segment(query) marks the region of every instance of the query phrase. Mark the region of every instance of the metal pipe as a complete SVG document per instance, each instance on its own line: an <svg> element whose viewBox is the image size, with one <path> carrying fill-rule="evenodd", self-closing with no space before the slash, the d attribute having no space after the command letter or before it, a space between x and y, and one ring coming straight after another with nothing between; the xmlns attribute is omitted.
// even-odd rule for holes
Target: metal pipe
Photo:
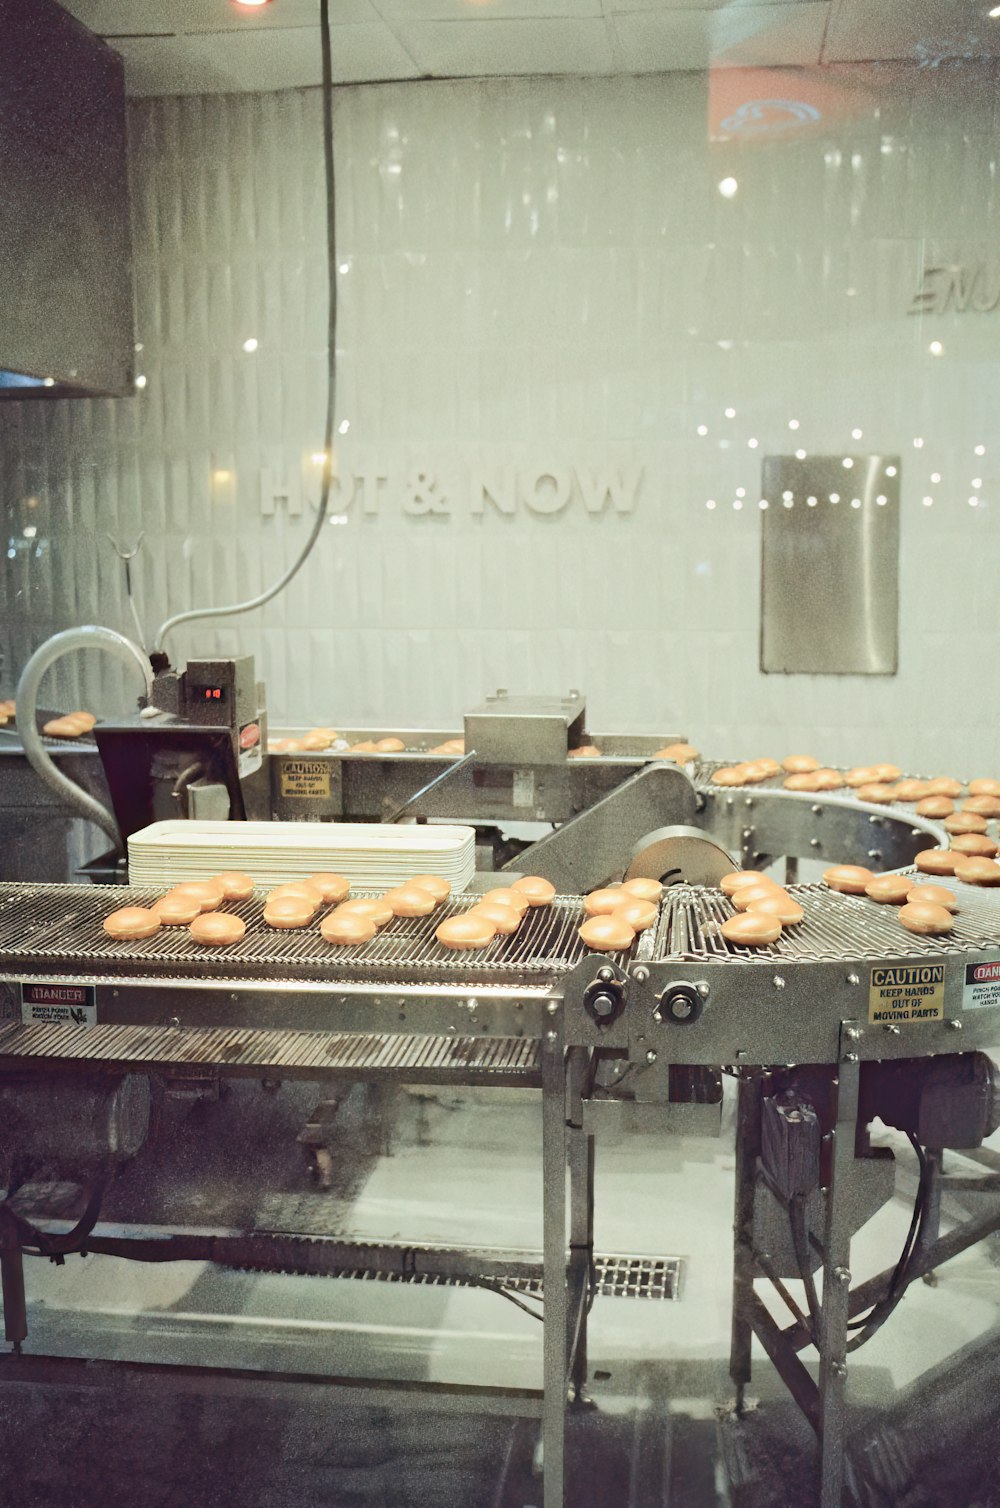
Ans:
<svg viewBox="0 0 1000 1508"><path fill-rule="evenodd" d="M97 825L117 846L122 843L115 816L97 800L84 791L58 769L47 750L37 729L36 709L39 686L47 670L65 654L79 649L96 648L112 651L138 667L143 676L146 695L152 694L153 676L149 660L133 642L115 631L101 625L86 625L55 634L43 643L28 660L21 674L16 693L18 712L18 729L26 756L42 780L63 800L69 803L87 820Z"/></svg>

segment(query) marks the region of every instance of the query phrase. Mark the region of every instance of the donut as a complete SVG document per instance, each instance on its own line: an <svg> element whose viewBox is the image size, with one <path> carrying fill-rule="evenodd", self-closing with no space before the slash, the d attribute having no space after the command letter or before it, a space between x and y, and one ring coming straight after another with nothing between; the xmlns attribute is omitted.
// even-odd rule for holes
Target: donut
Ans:
<svg viewBox="0 0 1000 1508"><path fill-rule="evenodd" d="M854 788L873 783L878 780L877 771L878 766L867 766L865 767L855 767L848 771L844 777L844 781L847 786Z"/></svg>
<svg viewBox="0 0 1000 1508"><path fill-rule="evenodd" d="M985 796L1000 797L1000 780L989 778L977 778L969 782L968 791L970 796Z"/></svg>
<svg viewBox="0 0 1000 1508"><path fill-rule="evenodd" d="M156 901L150 908L159 919L161 925L170 926L188 925L203 911L200 902L195 898L187 896L178 896L169 891L165 896Z"/></svg>
<svg viewBox="0 0 1000 1508"><path fill-rule="evenodd" d="M953 920L951 912L942 906L926 903L909 902L900 908L897 914L903 927L914 933L922 935L937 935L949 932L953 926Z"/></svg>
<svg viewBox="0 0 1000 1508"><path fill-rule="evenodd" d="M446 900L450 894L451 890L450 882L444 877L434 874L419 874L411 878L407 883L417 885L428 892L439 902Z"/></svg>
<svg viewBox="0 0 1000 1508"><path fill-rule="evenodd" d="M814 772L820 768L820 761L812 756L806 755L793 755L785 758L781 763L783 769L790 774L798 774Z"/></svg>
<svg viewBox="0 0 1000 1508"><path fill-rule="evenodd" d="M621 887L622 891L630 895L653 902L658 902L663 892L663 886L658 880L644 877L638 877L634 879L625 881Z"/></svg>
<svg viewBox="0 0 1000 1508"><path fill-rule="evenodd" d="M43 725L43 733L49 737L58 738L79 738L84 730L79 724L66 717L61 717L50 720Z"/></svg>
<svg viewBox="0 0 1000 1508"><path fill-rule="evenodd" d="M659 913L656 905L639 897L628 897L610 914L625 920L637 933L647 929L655 924Z"/></svg>
<svg viewBox="0 0 1000 1508"><path fill-rule="evenodd" d="M294 895L275 896L270 895L266 901L262 918L266 924L277 929L294 929L304 927L310 923L315 915L316 907L310 900Z"/></svg>
<svg viewBox="0 0 1000 1508"><path fill-rule="evenodd" d="M880 782L885 782L890 783L899 779L902 774L902 770L896 765L889 763L883 763L873 767L875 771L875 779Z"/></svg>
<svg viewBox="0 0 1000 1508"><path fill-rule="evenodd" d="M492 923L497 933L503 935L509 935L517 931L523 915L517 907L497 901L482 900L469 910L465 915L480 914Z"/></svg>
<svg viewBox="0 0 1000 1508"><path fill-rule="evenodd" d="M861 866L845 865L834 865L823 872L822 880L830 888L841 893L854 894L863 894L867 886L874 877L872 871Z"/></svg>
<svg viewBox="0 0 1000 1508"><path fill-rule="evenodd" d="M971 795L962 802L961 811L966 812L971 812L985 817L994 819L1000 816L1000 798L986 794Z"/></svg>
<svg viewBox="0 0 1000 1508"><path fill-rule="evenodd" d="M952 777L937 777L929 781L929 787L928 794L936 794L948 796L954 798L962 795L963 787L961 782Z"/></svg>
<svg viewBox="0 0 1000 1508"><path fill-rule="evenodd" d="M717 769L711 777L711 782L719 786L728 787L740 786L746 783L744 767L724 767Z"/></svg>
<svg viewBox="0 0 1000 1508"><path fill-rule="evenodd" d="M778 772L779 767L775 767L775 762L768 759L760 759L747 762L744 767L747 783L756 783L769 778Z"/></svg>
<svg viewBox="0 0 1000 1508"><path fill-rule="evenodd" d="M922 799L931 794L929 788L930 782L918 779L908 778L899 782L896 789L896 798L898 802L909 804Z"/></svg>
<svg viewBox="0 0 1000 1508"><path fill-rule="evenodd" d="M758 914L779 920L783 927L800 924L804 920L805 914L801 905L784 891L776 889L771 894L755 898L743 914Z"/></svg>
<svg viewBox="0 0 1000 1508"><path fill-rule="evenodd" d="M719 888L727 895L731 896L744 885L755 884L770 879L765 873L760 871L746 870L737 870L724 875L719 882Z"/></svg>
<svg viewBox="0 0 1000 1508"><path fill-rule="evenodd" d="M963 883L986 886L1000 885L1000 865L993 860L985 857L956 857L954 875Z"/></svg>
<svg viewBox="0 0 1000 1508"><path fill-rule="evenodd" d="M918 884L910 887L906 898L908 902L917 903L927 903L942 906L946 909L953 912L958 909L957 897L952 891L942 886L930 884Z"/></svg>
<svg viewBox="0 0 1000 1508"><path fill-rule="evenodd" d="M373 752L384 753L393 753L404 752L406 747L405 743L397 737L385 737L375 742L373 748Z"/></svg>
<svg viewBox="0 0 1000 1508"><path fill-rule="evenodd" d="M511 888L516 892L526 897L530 907L544 906L551 903L556 893L555 886L549 881L539 876L527 875L514 882Z"/></svg>
<svg viewBox="0 0 1000 1508"><path fill-rule="evenodd" d="M383 897L366 897L348 900L342 903L337 909L339 914L354 914L368 916L375 924L377 928L385 925L391 920L393 913L391 904Z"/></svg>
<svg viewBox="0 0 1000 1508"><path fill-rule="evenodd" d="M306 734L301 741L303 751L318 752L327 750L333 741L324 734L315 730Z"/></svg>
<svg viewBox="0 0 1000 1508"><path fill-rule="evenodd" d="M603 952L614 951L623 951L631 947L635 939L635 932L624 917L615 913L591 915L579 928L579 936L591 951Z"/></svg>
<svg viewBox="0 0 1000 1508"><path fill-rule="evenodd" d="M265 906L269 907L273 901L283 898L292 898L311 905L313 913L318 909L322 902L322 896L318 888L303 881L296 881L281 884L272 889L268 894L265 901Z"/></svg>
<svg viewBox="0 0 1000 1508"><path fill-rule="evenodd" d="M951 798L941 795L933 795L922 798L916 803L915 810L918 815L936 818L942 818L952 815L955 810L954 802Z"/></svg>
<svg viewBox="0 0 1000 1508"><path fill-rule="evenodd" d="M437 927L435 935L438 942L445 948L468 950L482 948L488 945L496 935L496 926L487 916L474 909L446 919Z"/></svg>
<svg viewBox="0 0 1000 1508"><path fill-rule="evenodd" d="M769 880L765 880L757 884L740 887L731 898L734 908L738 911L744 911L751 908L754 901L764 899L775 895L787 897L787 893L773 882Z"/></svg>
<svg viewBox="0 0 1000 1508"><path fill-rule="evenodd" d="M372 917L354 913L343 914L339 908L324 916L320 924L320 934L328 943L338 945L355 945L369 942L375 937L377 929Z"/></svg>
<svg viewBox="0 0 1000 1508"><path fill-rule="evenodd" d="M915 856L914 862L916 867L923 872L935 875L952 875L955 871L955 865L961 855L938 847L922 851Z"/></svg>
<svg viewBox="0 0 1000 1508"><path fill-rule="evenodd" d="M1000 850L1000 844L987 836L973 833L955 835L952 839L950 846L953 852L965 855L973 855L991 857L995 856Z"/></svg>
<svg viewBox="0 0 1000 1508"><path fill-rule="evenodd" d="M869 898L877 902L900 905L904 903L913 887L912 879L892 874L875 875L865 887L864 892Z"/></svg>
<svg viewBox="0 0 1000 1508"><path fill-rule="evenodd" d="M816 792L819 788L816 783L816 772L798 772L788 775L783 782L783 788L791 791L808 792Z"/></svg>
<svg viewBox="0 0 1000 1508"><path fill-rule="evenodd" d="M597 758L602 756L602 750L598 747L592 744L587 744L568 750L567 757L573 759Z"/></svg>
<svg viewBox="0 0 1000 1508"><path fill-rule="evenodd" d="M844 786L844 779L840 772L831 768L822 768L812 773L813 790L820 791L830 791L840 789Z"/></svg>
<svg viewBox="0 0 1000 1508"><path fill-rule="evenodd" d="M652 758L666 760L680 764L695 761L700 758L700 753L694 746L684 742L677 742L666 745L653 753Z"/></svg>
<svg viewBox="0 0 1000 1508"><path fill-rule="evenodd" d="M491 889L483 894L482 900L504 904L517 910L519 915L523 915L529 908L529 902L527 896L522 892L516 891L511 887Z"/></svg>
<svg viewBox="0 0 1000 1508"><path fill-rule="evenodd" d="M347 750L348 753L368 754L376 752L376 747L375 743L369 740L364 740L349 746Z"/></svg>
<svg viewBox="0 0 1000 1508"><path fill-rule="evenodd" d="M760 912L749 911L729 917L721 926L721 934L727 941L744 946L755 947L766 946L777 941L781 934L782 924L779 918Z"/></svg>
<svg viewBox="0 0 1000 1508"><path fill-rule="evenodd" d="M895 786L879 782L865 784L856 788L856 795L858 799L873 804L889 804L895 800Z"/></svg>
<svg viewBox="0 0 1000 1508"><path fill-rule="evenodd" d="M780 763L772 758L768 757L764 757L753 761L754 765L765 770L767 779L775 776L782 772L782 767Z"/></svg>
<svg viewBox="0 0 1000 1508"><path fill-rule="evenodd" d="M198 943L208 946L224 946L234 944L244 936L246 929L244 921L233 913L212 912L200 915L191 922L189 930L192 938Z"/></svg>
<svg viewBox="0 0 1000 1508"><path fill-rule="evenodd" d="M960 811L944 819L943 825L950 834L974 833L985 833L988 825L985 817L973 812Z"/></svg>
<svg viewBox="0 0 1000 1508"><path fill-rule="evenodd" d="M212 878L222 887L223 895L226 900L239 901L247 899L253 894L254 882L250 876L242 872L236 871L226 871Z"/></svg>
<svg viewBox="0 0 1000 1508"><path fill-rule="evenodd" d="M599 888L586 895L583 899L584 909L588 916L593 916L601 914L609 914L618 908L623 902L621 886Z"/></svg>
<svg viewBox="0 0 1000 1508"><path fill-rule="evenodd" d="M327 872L318 872L308 876L305 882L319 894L324 904L338 903L346 899L350 891L350 881L343 875Z"/></svg>
<svg viewBox="0 0 1000 1508"><path fill-rule="evenodd" d="M114 911L103 920L103 928L108 935L116 940L142 940L152 936L160 929L160 919L153 909L135 906L128 906Z"/></svg>
<svg viewBox="0 0 1000 1508"><path fill-rule="evenodd" d="M225 898L223 888L217 879L212 880L184 882L173 887L169 893L175 897L183 897L198 901L201 911L211 911L217 909Z"/></svg>
<svg viewBox="0 0 1000 1508"><path fill-rule="evenodd" d="M385 903L389 905L394 916L403 917L425 916L435 909L438 904L429 892L416 885L402 885L386 892L384 898Z"/></svg>

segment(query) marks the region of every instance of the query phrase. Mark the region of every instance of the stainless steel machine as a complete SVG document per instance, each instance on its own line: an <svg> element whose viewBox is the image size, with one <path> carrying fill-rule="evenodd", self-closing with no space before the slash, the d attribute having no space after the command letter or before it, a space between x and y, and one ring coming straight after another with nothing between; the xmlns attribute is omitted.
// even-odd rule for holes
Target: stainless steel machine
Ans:
<svg viewBox="0 0 1000 1508"><path fill-rule="evenodd" d="M470 1283L507 1293L542 1288L544 1388L432 1387L426 1407L494 1410L541 1420L545 1504L564 1502L567 1411L602 1399L587 1362L587 1318L604 1270L594 1246L594 1131L627 1100L632 1114L666 1125L693 1112L716 1117L723 1072L740 1083L731 1373L742 1406L755 1334L818 1435L822 1508L848 1501L872 1466L847 1457L847 1380L851 1351L890 1316L913 1280L1000 1226L1000 1201L943 1236L936 1229L943 1147L976 1147L1000 1122L996 1069L985 1055L1000 1029L1000 899L964 886L953 932L943 939L905 935L885 908L808 883L794 887L807 919L771 947L752 951L725 942L719 927L730 905L709 883L728 843L758 861L798 852L903 867L917 850L946 837L933 822L841 797L713 787L710 766L690 787L692 822L638 843L640 859L670 878L657 923L627 954L590 955L577 937L582 901L567 894L477 955L442 951L428 919L399 920L349 955L331 952L315 931L279 935L262 926L259 896L237 907L248 929L238 946L205 952L175 929L124 948L104 936L101 917L125 900L147 901L146 892L31 885L0 886L0 1150L6 1161L8 1197L0 1206L0 1263L9 1354L0 1359L0 1377L106 1385L137 1371L146 1387L179 1383L170 1366L93 1365L28 1352L22 1254L66 1257L81 1249L149 1261L191 1258L262 1270ZM282 1231L124 1224L101 1215L116 1170L140 1151L149 1120L146 1085L185 1079L205 1088L243 1076L278 1081L486 1084L537 1088L542 1096L544 1250L467 1250ZM919 1152L921 1174L912 1230L895 1268L856 1284L850 1270L851 1237L892 1195L893 1157L872 1147L867 1130L875 1116L905 1132ZM42 1169L79 1180L79 1199L63 1219L13 1196ZM199 1375L205 1387L277 1386L276 1379L212 1368ZM759 1285L769 1282L791 1316L782 1327L763 1303ZM619 824L618 875L634 862L633 829ZM987 1197L1000 1190L993 1174L963 1183ZM810 1347L818 1358L818 1383L801 1361ZM417 1404L412 1384L383 1384ZM609 872L604 852L591 867Z"/></svg>

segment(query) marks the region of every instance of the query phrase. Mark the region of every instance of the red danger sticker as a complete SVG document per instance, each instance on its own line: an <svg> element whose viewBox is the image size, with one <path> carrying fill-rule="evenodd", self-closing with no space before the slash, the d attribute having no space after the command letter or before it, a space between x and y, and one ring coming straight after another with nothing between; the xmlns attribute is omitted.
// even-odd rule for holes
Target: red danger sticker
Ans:
<svg viewBox="0 0 1000 1508"><path fill-rule="evenodd" d="M56 981L24 981L21 985L21 1018L23 1023L76 1026L91 1026L97 1023L95 986L81 985Z"/></svg>
<svg viewBox="0 0 1000 1508"><path fill-rule="evenodd" d="M966 965L963 995L963 1009L986 1009L1000 1006L1000 959Z"/></svg>

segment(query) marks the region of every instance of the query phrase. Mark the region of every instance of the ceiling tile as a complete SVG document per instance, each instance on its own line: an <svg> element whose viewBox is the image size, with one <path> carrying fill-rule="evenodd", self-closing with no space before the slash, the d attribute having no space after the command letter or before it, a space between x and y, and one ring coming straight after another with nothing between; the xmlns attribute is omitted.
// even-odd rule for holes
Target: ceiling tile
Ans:
<svg viewBox="0 0 1000 1508"><path fill-rule="evenodd" d="M602 0L373 0L382 15L393 22L418 23L428 21L490 21L512 19L585 18L602 16Z"/></svg>
<svg viewBox="0 0 1000 1508"><path fill-rule="evenodd" d="M989 0L882 0L874 8L865 0L835 0L822 61L827 62L865 61L879 59L906 59L930 65L948 58L970 58L1000 55L1000 19L992 20L985 14Z"/></svg>
<svg viewBox="0 0 1000 1508"><path fill-rule="evenodd" d="M753 67L775 65L803 66L818 63L829 12L829 0L791 0L787 3L732 6L723 10L689 10L654 13L649 11L619 14L613 20L621 50L621 64L627 71L648 72L701 69L711 67Z"/></svg>
<svg viewBox="0 0 1000 1508"><path fill-rule="evenodd" d="M267 29L318 25L318 0L279 0L258 10L241 10L229 0L59 0L63 7L100 36L135 36L263 28ZM380 18L371 0L332 0L331 21L336 25L378 22Z"/></svg>
<svg viewBox="0 0 1000 1508"><path fill-rule="evenodd" d="M177 38L156 37L115 41L114 45L124 58L127 93L134 95L258 92L319 85L322 77L317 31L309 27L220 35L194 35ZM387 28L380 25L344 25L338 29L334 60L334 81L340 83L415 77L419 71Z"/></svg>
<svg viewBox="0 0 1000 1508"><path fill-rule="evenodd" d="M490 23L458 22L427 22L396 26L396 32L423 72L435 76L488 76L549 74L608 73L613 67L607 24L600 18L576 20L497 20Z"/></svg>

